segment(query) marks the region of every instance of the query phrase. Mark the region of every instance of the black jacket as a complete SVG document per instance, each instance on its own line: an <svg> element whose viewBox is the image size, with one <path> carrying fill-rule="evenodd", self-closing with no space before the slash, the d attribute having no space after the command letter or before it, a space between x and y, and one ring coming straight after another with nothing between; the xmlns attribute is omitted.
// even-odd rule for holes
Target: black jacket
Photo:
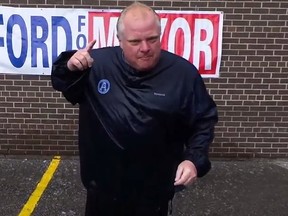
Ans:
<svg viewBox="0 0 288 216"><path fill-rule="evenodd" d="M53 65L52 74L52 84L55 89L61 91L67 100L73 104L79 103L79 147L81 170L81 175L84 186L88 187L89 181L94 180L101 189L115 194L122 193L128 189L156 195L168 193L173 194L173 184L177 167L180 162L186 159L192 161L196 166L199 177L205 175L211 167L208 157L208 149L214 135L214 127L218 119L216 105L207 92L203 81L196 68L183 58L165 51L161 51L160 61L154 69L148 72L139 72L130 67L125 61L120 47L110 47L90 51L91 56L95 59L92 68L86 71L72 72L67 69L66 63L75 51L63 52Z"/></svg>

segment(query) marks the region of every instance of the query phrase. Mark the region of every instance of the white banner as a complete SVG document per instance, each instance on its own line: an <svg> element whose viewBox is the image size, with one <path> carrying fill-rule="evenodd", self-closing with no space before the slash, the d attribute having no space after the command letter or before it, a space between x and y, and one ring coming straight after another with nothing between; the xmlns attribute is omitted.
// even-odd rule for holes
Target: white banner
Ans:
<svg viewBox="0 0 288 216"><path fill-rule="evenodd" d="M74 49L80 49L86 46L87 43L93 39L98 40L94 48L109 46L118 46L119 42L116 36L116 26L117 20L120 14L120 10L98 10L76 9L40 8L22 8L0 7L0 73L4 73L44 75L50 75L52 63L62 51ZM162 31L161 38L162 48L179 55L185 58L191 62L198 68L201 75L205 77L218 77L220 68L222 44L223 12L176 11L157 11L161 18L161 23Z"/></svg>

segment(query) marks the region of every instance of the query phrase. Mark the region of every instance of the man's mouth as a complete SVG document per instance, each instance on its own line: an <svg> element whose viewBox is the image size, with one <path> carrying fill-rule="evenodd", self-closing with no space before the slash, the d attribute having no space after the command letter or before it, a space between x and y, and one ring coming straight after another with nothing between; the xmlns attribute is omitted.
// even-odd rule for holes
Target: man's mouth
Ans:
<svg viewBox="0 0 288 216"><path fill-rule="evenodd" d="M146 60L150 60L152 56L142 56L144 57L140 57L140 59L145 61Z"/></svg>

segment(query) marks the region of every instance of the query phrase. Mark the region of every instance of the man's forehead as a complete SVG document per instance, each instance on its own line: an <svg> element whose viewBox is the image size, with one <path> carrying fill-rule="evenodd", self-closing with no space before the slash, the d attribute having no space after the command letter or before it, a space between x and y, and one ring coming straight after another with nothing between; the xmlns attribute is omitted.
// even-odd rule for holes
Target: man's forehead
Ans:
<svg viewBox="0 0 288 216"><path fill-rule="evenodd" d="M154 25L148 25L142 26L138 25L132 26L125 26L125 28L123 32L123 36L127 38L125 39L145 39L153 37L157 37L160 36L161 32L161 30L156 24Z"/></svg>
<svg viewBox="0 0 288 216"><path fill-rule="evenodd" d="M129 41L142 41L154 39L160 38L160 35L158 34L154 34L149 36L137 35L139 36L135 35L131 35L126 38L128 42Z"/></svg>

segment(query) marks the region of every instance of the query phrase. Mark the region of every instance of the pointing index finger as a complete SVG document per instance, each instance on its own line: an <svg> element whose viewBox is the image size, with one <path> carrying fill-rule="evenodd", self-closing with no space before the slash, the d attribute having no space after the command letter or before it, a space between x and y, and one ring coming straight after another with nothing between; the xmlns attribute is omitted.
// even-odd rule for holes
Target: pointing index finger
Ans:
<svg viewBox="0 0 288 216"><path fill-rule="evenodd" d="M96 42L95 38L94 40L90 41L86 47L85 48L86 51L91 51Z"/></svg>

